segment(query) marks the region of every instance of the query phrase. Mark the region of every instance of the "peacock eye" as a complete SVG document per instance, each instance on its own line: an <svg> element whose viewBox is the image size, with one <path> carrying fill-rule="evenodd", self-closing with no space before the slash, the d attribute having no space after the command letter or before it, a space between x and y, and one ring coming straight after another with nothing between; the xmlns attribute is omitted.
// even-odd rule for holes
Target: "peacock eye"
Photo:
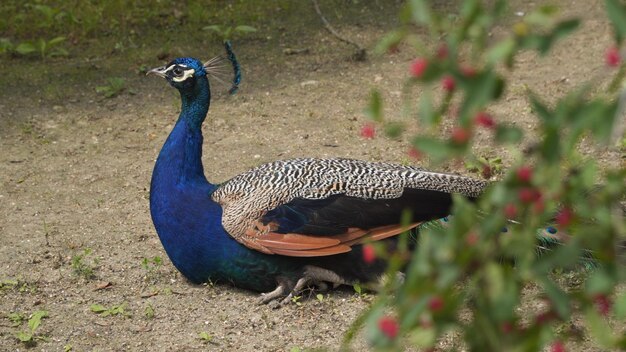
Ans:
<svg viewBox="0 0 626 352"><path fill-rule="evenodd" d="M179 76L183 74L183 72L182 68L181 68L177 66L173 69L173 71L174 75Z"/></svg>

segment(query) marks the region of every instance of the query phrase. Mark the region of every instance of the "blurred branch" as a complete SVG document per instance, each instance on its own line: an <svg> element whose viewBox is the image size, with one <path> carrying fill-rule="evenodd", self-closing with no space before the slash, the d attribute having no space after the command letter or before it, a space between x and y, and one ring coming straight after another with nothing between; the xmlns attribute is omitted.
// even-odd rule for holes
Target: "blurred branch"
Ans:
<svg viewBox="0 0 626 352"><path fill-rule="evenodd" d="M330 24L326 18L325 18L320 9L317 0L311 0L316 12L322 21L326 29L334 36L341 41L355 47L356 51L352 58L356 61L364 61L366 58L366 50L357 43L340 35Z"/></svg>

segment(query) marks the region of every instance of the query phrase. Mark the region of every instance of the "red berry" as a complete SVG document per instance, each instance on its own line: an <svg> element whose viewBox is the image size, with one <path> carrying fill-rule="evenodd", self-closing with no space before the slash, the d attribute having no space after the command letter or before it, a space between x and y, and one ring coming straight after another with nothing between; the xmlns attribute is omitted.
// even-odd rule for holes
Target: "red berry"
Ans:
<svg viewBox="0 0 626 352"><path fill-rule="evenodd" d="M374 246L370 244L367 244L363 245L362 250L363 259L365 263L369 264L373 263L376 259L376 255Z"/></svg>
<svg viewBox="0 0 626 352"><path fill-rule="evenodd" d="M535 320L536 324L540 325L545 323L548 322L553 319L554 316L552 312L550 311L542 313L536 316Z"/></svg>
<svg viewBox="0 0 626 352"><path fill-rule="evenodd" d="M373 139L375 136L375 125L371 123L365 123L361 128L361 129L360 133L363 138L369 139Z"/></svg>
<svg viewBox="0 0 626 352"><path fill-rule="evenodd" d="M441 82L443 89L448 92L451 92L455 90L456 83L453 77L448 75L448 76L443 77L443 78Z"/></svg>
<svg viewBox="0 0 626 352"><path fill-rule="evenodd" d="M479 240L479 236L474 232L470 232L465 239L466 244L470 246L474 246L478 241Z"/></svg>
<svg viewBox="0 0 626 352"><path fill-rule="evenodd" d="M566 350L564 344L560 341L556 341L551 345L550 350L552 352L565 352Z"/></svg>
<svg viewBox="0 0 626 352"><path fill-rule="evenodd" d="M558 213L555 218L557 224L562 227L567 227L571 222L573 217L573 213L571 209L566 207L561 209Z"/></svg>
<svg viewBox="0 0 626 352"><path fill-rule="evenodd" d="M616 47L611 47L606 51L605 56L605 60L607 65L611 67L616 67L620 65L621 61L621 56L618 48Z"/></svg>
<svg viewBox="0 0 626 352"><path fill-rule="evenodd" d="M533 169L528 166L522 166L517 170L516 174L519 181L523 183L529 183L533 175Z"/></svg>
<svg viewBox="0 0 626 352"><path fill-rule="evenodd" d="M411 64L410 68L410 72L412 76L417 78L421 78L428 66L428 62L427 59L423 58L419 58L414 60Z"/></svg>
<svg viewBox="0 0 626 352"><path fill-rule="evenodd" d="M443 44L439 46L437 50L437 58L443 60L447 58L449 53L448 46L445 44Z"/></svg>
<svg viewBox="0 0 626 352"><path fill-rule="evenodd" d="M541 193L537 190L531 187L524 187L519 190L518 195L519 198L521 202L526 203L530 203L539 200L541 197Z"/></svg>
<svg viewBox="0 0 626 352"><path fill-rule="evenodd" d="M475 123L486 128L492 128L495 126L495 122L491 115L485 112L479 112L475 117L474 119Z"/></svg>
<svg viewBox="0 0 626 352"><path fill-rule="evenodd" d="M475 76L477 72L476 69L470 66L462 66L460 70L465 77L468 78Z"/></svg>
<svg viewBox="0 0 626 352"><path fill-rule="evenodd" d="M507 334L513 331L514 330L514 326L513 323L506 321L508 322L503 322L500 327L501 331L506 334Z"/></svg>
<svg viewBox="0 0 626 352"><path fill-rule="evenodd" d="M397 335L399 331L399 326L397 322L394 318L388 316L384 316L380 318L378 322L378 326L381 332L386 336L391 339L395 338Z"/></svg>
<svg viewBox="0 0 626 352"><path fill-rule="evenodd" d="M416 160L420 160L423 156L421 152L417 149L414 147L410 147L407 153L409 156L410 157Z"/></svg>
<svg viewBox="0 0 626 352"><path fill-rule="evenodd" d="M593 299L597 309L600 314L606 317L609 313L611 309L612 303L608 297L604 294L598 294Z"/></svg>
<svg viewBox="0 0 626 352"><path fill-rule="evenodd" d="M548 311L541 313L535 317L536 324L540 325L548 322L556 318L556 316L554 312L552 311Z"/></svg>
<svg viewBox="0 0 626 352"><path fill-rule="evenodd" d="M441 297L437 296L435 296L431 298L428 304L429 309L433 312L436 312L441 310L444 306L444 301Z"/></svg>
<svg viewBox="0 0 626 352"><path fill-rule="evenodd" d="M506 205L505 204L504 210L505 216L509 219L513 219L516 217L517 213L517 208L515 204L511 203L510 203Z"/></svg>
<svg viewBox="0 0 626 352"><path fill-rule="evenodd" d="M452 141L457 144L464 144L469 140L470 136L470 134L468 130L464 128L460 127L456 127L452 130L451 137Z"/></svg>

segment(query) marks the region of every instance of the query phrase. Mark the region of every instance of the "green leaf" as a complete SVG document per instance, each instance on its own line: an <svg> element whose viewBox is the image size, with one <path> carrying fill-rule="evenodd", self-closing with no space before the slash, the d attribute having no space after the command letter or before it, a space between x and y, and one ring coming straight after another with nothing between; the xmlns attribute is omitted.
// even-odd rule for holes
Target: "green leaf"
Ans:
<svg viewBox="0 0 626 352"><path fill-rule="evenodd" d="M60 43L61 43L66 40L66 38L61 36L54 38L47 43L49 47L51 47Z"/></svg>
<svg viewBox="0 0 626 352"><path fill-rule="evenodd" d="M517 127L513 126L507 126L501 124L497 126L496 131L495 138L497 142L502 143L509 143L513 144L518 143L522 140L523 134L522 130Z"/></svg>
<svg viewBox="0 0 626 352"><path fill-rule="evenodd" d="M48 312L43 310L39 310L35 312L34 312L28 322L28 325L31 331L33 332L40 326L41 322L41 321L44 317L48 317Z"/></svg>
<svg viewBox="0 0 626 352"><path fill-rule="evenodd" d="M616 118L618 118L618 101L613 101L603 106L603 108L601 112L594 116L590 116L595 120L592 126L592 132L597 141L606 144L610 143L610 139L614 126Z"/></svg>
<svg viewBox="0 0 626 352"><path fill-rule="evenodd" d="M552 305L561 318L566 319L569 317L571 309L569 295L560 288L546 277L544 275L540 280L546 294L550 298Z"/></svg>
<svg viewBox="0 0 626 352"><path fill-rule="evenodd" d="M504 80L498 76L494 70L487 70L468 80L465 83L467 93L462 106L460 116L465 119L470 118L470 113L483 109L485 105L500 97L504 88Z"/></svg>
<svg viewBox="0 0 626 352"><path fill-rule="evenodd" d="M406 31L402 30L395 30L386 34L377 44L374 51L378 54L383 54L387 52L391 48L397 45L404 39L406 35Z"/></svg>
<svg viewBox="0 0 626 352"><path fill-rule="evenodd" d="M11 41L7 38L0 38L0 53L10 52L13 48L13 45Z"/></svg>
<svg viewBox="0 0 626 352"><path fill-rule="evenodd" d="M218 25L211 25L201 28L204 30L209 30L214 31L218 33L222 33L222 27Z"/></svg>
<svg viewBox="0 0 626 352"><path fill-rule="evenodd" d="M589 307L585 315L586 325L592 335L602 347L611 349L617 341L615 337L612 333L613 330L608 324L597 312L593 307Z"/></svg>
<svg viewBox="0 0 626 352"><path fill-rule="evenodd" d="M232 27L226 27L222 33L223 38L226 40L230 38L230 35L233 29Z"/></svg>
<svg viewBox="0 0 626 352"><path fill-rule="evenodd" d="M497 44L488 51L486 55L487 62L491 65L495 65L503 61L506 63L507 67L510 67L512 64L512 60L516 47L516 41L512 38L507 38Z"/></svg>
<svg viewBox="0 0 626 352"><path fill-rule="evenodd" d="M382 114L382 99L379 91L374 88L371 92L368 106L365 112L368 117L373 120L381 123L383 119Z"/></svg>
<svg viewBox="0 0 626 352"><path fill-rule="evenodd" d="M211 335L206 332L200 332L198 335L199 338L207 342L209 342L214 338Z"/></svg>
<svg viewBox="0 0 626 352"><path fill-rule="evenodd" d="M437 340L437 332L432 328L418 328L412 330L409 334L408 338L411 343L416 346L425 347L423 348L431 347Z"/></svg>
<svg viewBox="0 0 626 352"><path fill-rule="evenodd" d="M538 43L537 49L542 56L548 53L554 43L558 40L574 31L580 25L580 21L577 19L572 19L570 20L566 20L558 23L552 31L551 33L543 37Z"/></svg>
<svg viewBox="0 0 626 352"><path fill-rule="evenodd" d="M16 327L17 326L18 326L23 322L24 318L24 316L20 313L16 313L11 313L7 315L7 318L12 321L12 326Z"/></svg>
<svg viewBox="0 0 626 352"><path fill-rule="evenodd" d="M35 47L41 52L43 52L45 51L47 46L47 42L43 39L41 38L37 40L36 43Z"/></svg>
<svg viewBox="0 0 626 352"><path fill-rule="evenodd" d="M558 129L550 127L545 129L543 139L541 150L542 154L547 162L552 163L558 162L561 155L561 150L560 143L561 137Z"/></svg>
<svg viewBox="0 0 626 352"><path fill-rule="evenodd" d="M493 11L495 16L497 17L502 16L507 9L508 0L497 0L494 5Z"/></svg>
<svg viewBox="0 0 626 352"><path fill-rule="evenodd" d="M592 295L611 292L612 289L615 284L615 279L612 275L608 273L606 269L600 268L593 272L589 278L586 283L586 289L589 294Z"/></svg>
<svg viewBox="0 0 626 352"><path fill-rule="evenodd" d="M385 129L385 134L390 138L397 138L401 136L404 130L404 125L400 122L390 122L386 124L385 123L384 131Z"/></svg>
<svg viewBox="0 0 626 352"><path fill-rule="evenodd" d="M568 35L577 29L580 25L581 21L578 19L569 19L558 23L552 32L552 37L554 41L558 40Z"/></svg>
<svg viewBox="0 0 626 352"><path fill-rule="evenodd" d="M622 43L622 42L626 36L626 9L620 0L605 0L605 6L607 14L613 26L614 30L615 39L618 45Z"/></svg>
<svg viewBox="0 0 626 352"><path fill-rule="evenodd" d="M44 5L35 5L33 8L41 13L47 20L51 20L55 13L55 12L50 6Z"/></svg>
<svg viewBox="0 0 626 352"><path fill-rule="evenodd" d="M431 23L432 19L431 9L428 1L422 0L410 0L408 4L413 19L416 23L421 24L429 25Z"/></svg>
<svg viewBox="0 0 626 352"><path fill-rule="evenodd" d="M64 57L69 55L69 53L66 49L62 48L57 48L52 51L49 56L62 56Z"/></svg>
<svg viewBox="0 0 626 352"><path fill-rule="evenodd" d="M536 262L533 268L536 274L540 277L547 275L552 270L556 267L567 268L572 266L579 262L581 256L580 249L576 241L570 241L572 242L565 245L555 245L552 238L545 238L543 234L539 233L539 239L538 248L546 247L546 250L538 249L540 257ZM555 249L550 248L555 246Z"/></svg>
<svg viewBox="0 0 626 352"><path fill-rule="evenodd" d="M250 26L244 25L239 25L235 27L234 30L238 32L247 33L255 32L258 30L255 28Z"/></svg>
<svg viewBox="0 0 626 352"><path fill-rule="evenodd" d="M92 312L99 313L109 310L107 308L100 304L92 304L91 306L90 304L90 309Z"/></svg>
<svg viewBox="0 0 626 352"><path fill-rule="evenodd" d="M15 49L15 51L21 55L27 55L37 50L33 44L29 42L23 42L18 45Z"/></svg>
<svg viewBox="0 0 626 352"><path fill-rule="evenodd" d="M104 94L106 98L110 98L114 96L115 94L115 92L108 86L100 86L95 89L97 93L102 93Z"/></svg>
<svg viewBox="0 0 626 352"><path fill-rule="evenodd" d="M30 332L25 331L21 331L16 333L16 337L22 342L28 343L26 342L31 342L33 338L33 334Z"/></svg>
<svg viewBox="0 0 626 352"><path fill-rule="evenodd" d="M446 143L440 140L434 138L422 136L416 136L412 142L413 146L419 151L425 153L435 161L439 162L444 160L452 154L452 150L450 146Z"/></svg>
<svg viewBox="0 0 626 352"><path fill-rule="evenodd" d="M353 286L354 291L359 295L363 294L362 293L362 289L359 283L354 283Z"/></svg>
<svg viewBox="0 0 626 352"><path fill-rule="evenodd" d="M548 124L553 120L553 114L548 108L540 99L534 92L529 92L529 97L533 113L534 113L541 119L544 124Z"/></svg>
<svg viewBox="0 0 626 352"><path fill-rule="evenodd" d="M556 41L569 34L580 26L580 22L577 18L571 20L567 20L560 22L554 27L550 33L544 35L536 34L532 34L524 37L521 41L521 46L524 48L537 50L542 55L546 55Z"/></svg>
<svg viewBox="0 0 626 352"><path fill-rule="evenodd" d="M559 9L553 5L543 5L536 10L532 12L525 17L525 22L532 26L537 26L546 27L552 23Z"/></svg>
<svg viewBox="0 0 626 352"><path fill-rule="evenodd" d="M430 127L434 126L440 122L440 115L436 113L436 112L433 106L432 95L429 90L424 90L421 95L418 108L420 120Z"/></svg>

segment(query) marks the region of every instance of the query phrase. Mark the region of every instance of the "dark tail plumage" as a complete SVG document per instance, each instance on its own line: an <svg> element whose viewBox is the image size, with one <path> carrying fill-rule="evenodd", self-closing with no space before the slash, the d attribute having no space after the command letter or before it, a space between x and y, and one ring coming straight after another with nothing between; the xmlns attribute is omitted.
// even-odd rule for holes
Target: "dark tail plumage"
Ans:
<svg viewBox="0 0 626 352"><path fill-rule="evenodd" d="M544 256L551 252L556 250L560 247L565 245L571 240L570 236L560 231L555 227L550 225L536 230L536 244L535 251L538 257ZM585 269L591 269L597 267L597 262L594 257L593 251L586 249L581 250L578 260L578 266ZM418 233L426 229L447 228L449 220L453 217L449 216L444 218L426 222L419 225L415 232ZM511 221L510 220L509 225L502 229L502 235L505 235L509 232L511 227L524 225ZM623 243L620 247L622 252L626 252L626 248Z"/></svg>

